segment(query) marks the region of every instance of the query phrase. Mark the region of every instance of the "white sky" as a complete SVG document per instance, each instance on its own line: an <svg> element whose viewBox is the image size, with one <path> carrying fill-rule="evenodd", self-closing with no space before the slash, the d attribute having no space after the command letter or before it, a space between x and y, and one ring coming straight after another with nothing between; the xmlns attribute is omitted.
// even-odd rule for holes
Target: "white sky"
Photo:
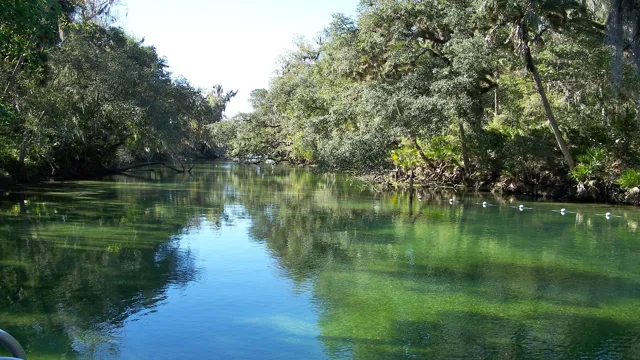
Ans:
<svg viewBox="0 0 640 360"><path fill-rule="evenodd" d="M248 101L250 91L257 88L266 88L275 71L277 58L287 49L291 49L294 36L301 35L311 39L330 23L333 13L355 14L358 0L143 0L122 0L119 25L138 38L145 38L145 44L155 46L160 56L166 57L173 76L183 75L196 87L209 88L216 84L222 84L225 90L238 89L238 94L231 102L225 114L230 117L239 112L247 112L252 109Z"/></svg>

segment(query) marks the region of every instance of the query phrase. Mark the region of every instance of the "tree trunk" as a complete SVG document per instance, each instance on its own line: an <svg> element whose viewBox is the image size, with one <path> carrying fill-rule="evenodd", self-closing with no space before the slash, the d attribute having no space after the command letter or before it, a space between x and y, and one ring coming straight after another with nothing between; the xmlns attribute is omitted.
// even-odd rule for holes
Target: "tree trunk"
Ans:
<svg viewBox="0 0 640 360"><path fill-rule="evenodd" d="M522 28L524 40L523 41L524 55L527 69L531 72L535 82L537 90L540 96L550 125L553 130L557 142L570 169L575 168L575 163L572 156L560 131L546 95L546 93L534 63L528 43L528 35L525 28Z"/></svg>
<svg viewBox="0 0 640 360"><path fill-rule="evenodd" d="M423 150L418 143L416 137L412 136L410 139L418 153L421 158L429 167L433 169L435 167L431 160L426 155Z"/></svg>
<svg viewBox="0 0 640 360"><path fill-rule="evenodd" d="M498 88L497 81L496 79L496 85L494 89L494 116L498 116L500 112L499 105ZM499 77L499 74L496 72L495 74L494 72L494 76L497 80Z"/></svg>
<svg viewBox="0 0 640 360"><path fill-rule="evenodd" d="M463 162L465 173L469 171L470 169L470 162L468 154L468 149L467 149L465 132L463 122L462 120L459 120L459 128L461 144L461 149L463 160Z"/></svg>
<svg viewBox="0 0 640 360"><path fill-rule="evenodd" d="M14 69L11 74L8 80L5 88L2 94L3 98L7 95L15 79L21 71L22 65L25 59L25 55L21 54Z"/></svg>
<svg viewBox="0 0 640 360"><path fill-rule="evenodd" d="M605 128L608 124L608 118L602 90L601 86L599 89L600 97L599 103L601 107L601 117L602 127Z"/></svg>
<svg viewBox="0 0 640 360"><path fill-rule="evenodd" d="M28 144L27 141L27 139L24 139L21 144L20 146L19 155L19 164L21 168L24 168L25 164L26 153Z"/></svg>
<svg viewBox="0 0 640 360"><path fill-rule="evenodd" d="M411 194L410 196L412 197L413 196L414 182L414 171L413 166L410 171L410 182L409 187Z"/></svg>

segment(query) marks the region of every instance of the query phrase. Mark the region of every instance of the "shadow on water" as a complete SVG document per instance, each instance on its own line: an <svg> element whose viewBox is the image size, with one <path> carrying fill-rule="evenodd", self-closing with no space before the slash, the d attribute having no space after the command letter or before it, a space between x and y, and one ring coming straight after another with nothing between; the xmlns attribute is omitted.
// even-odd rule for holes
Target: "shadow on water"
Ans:
<svg viewBox="0 0 640 360"><path fill-rule="evenodd" d="M314 297L319 312L320 340L324 343L327 356L331 358L393 359L400 358L531 358L572 359L578 357L632 358L638 355L638 347L633 345L640 334L640 316L636 305L640 295L640 273L635 265L639 247L634 229L623 223L597 223L598 218L561 217L551 211L556 204L535 203L540 211L525 213L512 209L508 203L488 210L476 205L472 197L454 207L442 201L425 201L408 207L406 197L391 195L355 195L346 199L326 198L316 192L293 203L284 202L275 207L253 209L252 236L266 245L282 269L282 274L299 283L312 281ZM639 214L630 209L629 219ZM598 211L587 207L585 213Z"/></svg>
<svg viewBox="0 0 640 360"><path fill-rule="evenodd" d="M203 193L190 187L168 186L169 190L136 179L131 187L122 181L68 183L26 188L0 199L0 327L19 338L32 358L58 358L62 357L103 358L117 355L117 331L132 314L151 309L164 300L168 287L182 286L197 279L199 271L195 262L195 254L181 246L178 235L201 216L215 217L222 212L222 206L211 205L204 209Z"/></svg>
<svg viewBox="0 0 640 360"><path fill-rule="evenodd" d="M637 344L638 337L637 333L638 329L630 330L627 324L601 319L596 317L560 318L554 316L553 323L557 326L549 327L536 326L536 322L545 322L550 319L543 315L525 322L514 321L507 318L462 311L443 313L439 321L420 321L401 319L393 321L383 336L376 338L366 338L354 336L319 336L325 344L327 355L332 358L397 359L417 359L426 358L449 359L569 359L582 358L635 359L640 355L640 349ZM575 326L581 329L582 337L568 337L562 326ZM600 336L603 331L607 332L607 337Z"/></svg>

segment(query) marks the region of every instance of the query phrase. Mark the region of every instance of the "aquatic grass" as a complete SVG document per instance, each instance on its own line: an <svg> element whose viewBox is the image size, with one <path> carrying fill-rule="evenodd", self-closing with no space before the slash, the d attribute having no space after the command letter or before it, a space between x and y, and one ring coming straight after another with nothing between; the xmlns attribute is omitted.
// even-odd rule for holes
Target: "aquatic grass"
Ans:
<svg viewBox="0 0 640 360"><path fill-rule="evenodd" d="M640 242L629 222L640 221L640 212L632 208L516 201L536 209L525 214L510 208L510 201L490 200L502 205L485 209L472 204L480 200L469 194L453 206L426 198L410 207L407 194L371 194L339 177L310 174L301 169L257 170L255 166L202 167L186 183L177 177L154 183L118 178L108 182L83 182L32 188L0 201L0 319L24 341L32 358L98 358L108 353L117 358L122 339L109 336L144 315L149 324L172 316L166 304L193 305L198 321L228 313L248 313L225 328L226 341L209 340L229 354L246 332L258 331L257 345L278 347L298 343L308 347L322 343L326 358L594 358L604 353L613 358L630 358L629 339L640 331L640 269L637 264ZM268 287L247 289L247 299L230 296L258 276L268 276L289 283L283 289ZM248 264L218 256L225 248L243 255L249 248L237 248L236 241L250 241L252 251L264 251ZM213 293L188 292L200 284L200 270L206 283L229 275L224 264L232 264L239 277L216 285ZM316 316L305 320L289 316L292 306L306 301ZM261 313L263 307L272 306L281 291L291 292L280 312ZM208 339L217 322L202 327L180 318ZM618 222L591 216L606 209L622 216ZM257 275L249 269L264 258L270 259L265 271ZM571 218L550 211L562 207L579 212ZM165 347L150 337L148 350ZM234 237L218 236L225 228L234 230ZM209 343L191 344L195 352ZM148 323L136 330L149 333Z"/></svg>

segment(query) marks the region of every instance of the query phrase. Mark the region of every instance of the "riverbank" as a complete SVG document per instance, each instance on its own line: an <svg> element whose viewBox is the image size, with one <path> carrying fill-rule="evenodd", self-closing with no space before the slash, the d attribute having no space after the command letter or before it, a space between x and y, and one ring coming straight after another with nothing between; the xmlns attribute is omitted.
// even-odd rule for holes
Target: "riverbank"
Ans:
<svg viewBox="0 0 640 360"><path fill-rule="evenodd" d="M430 190L450 189L456 192L488 192L501 195L520 195L551 200L555 200L633 205L640 206L640 188L638 187L626 191L614 183L615 178L610 181L593 183L588 186L544 172L523 179L497 174L484 174L474 173L464 178L462 167L455 167L449 170L443 169L426 169L419 167L414 170L413 187L417 189ZM359 172L344 172L371 186L374 191L389 191L408 190L411 186L411 178L410 173L399 169L388 169L386 170ZM52 181L42 181L18 182L6 176L0 178L0 196L8 193L13 189L22 185L43 183ZM79 178L56 179L55 182L82 180L87 177ZM273 165L276 163L264 162L265 165ZM306 163L305 167L315 167ZM168 168L177 172L172 166ZM261 163L252 162L257 166ZM114 174L111 172L104 175Z"/></svg>
<svg viewBox="0 0 640 360"><path fill-rule="evenodd" d="M481 174L475 173L465 178L461 167L456 167L449 171L441 170L430 171L419 167L414 172L413 185L414 189L437 189L448 188L458 192L473 191L500 194L521 195L552 200L622 204L640 206L640 188L636 187L626 191L614 183L615 179L605 182L595 182L588 185L542 172L524 179L500 174ZM355 173L354 176L379 191L404 190L411 189L411 173L400 170L383 170L385 171Z"/></svg>
<svg viewBox="0 0 640 360"><path fill-rule="evenodd" d="M38 175L22 180L14 178L7 174L0 174L0 196L19 186L26 185L72 181L89 180L99 180L110 175L119 175L132 176L136 172L141 172L160 171L151 167L158 166L173 174L181 174L190 173L202 159L197 159L185 163L170 163L162 161L145 162L127 165L116 168L106 168L98 169L92 172L82 172L58 176L46 176Z"/></svg>

